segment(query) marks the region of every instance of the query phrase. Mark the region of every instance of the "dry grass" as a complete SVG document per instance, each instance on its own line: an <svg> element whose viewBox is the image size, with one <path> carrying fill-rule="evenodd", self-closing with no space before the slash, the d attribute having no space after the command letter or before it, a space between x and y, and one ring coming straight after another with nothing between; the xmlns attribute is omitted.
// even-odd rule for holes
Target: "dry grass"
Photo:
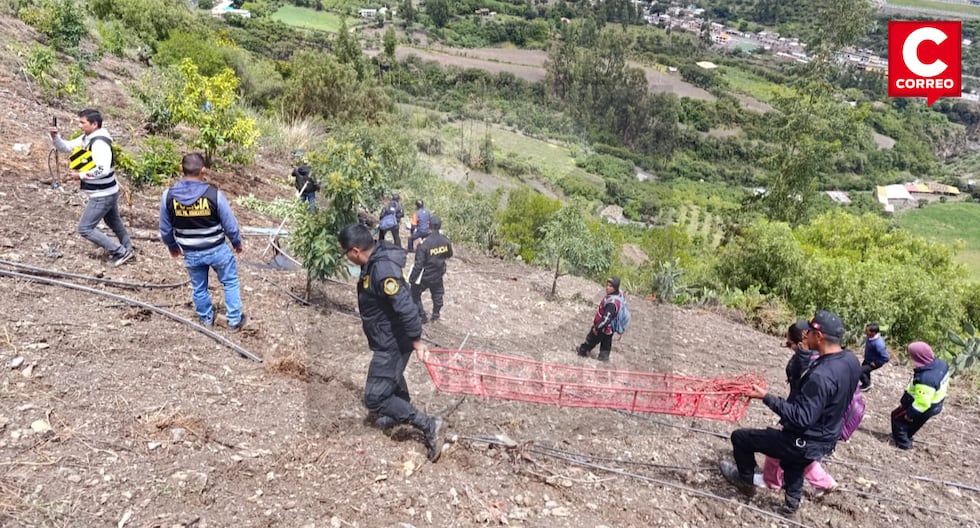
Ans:
<svg viewBox="0 0 980 528"><path fill-rule="evenodd" d="M168 412L160 411L149 416L143 421L150 433L157 433L172 429L181 428L187 430L195 436L203 439L207 438L207 427L203 419L197 416L186 414L179 410Z"/></svg>
<svg viewBox="0 0 980 528"><path fill-rule="evenodd" d="M288 120L281 117L264 117L256 115L255 117L262 134L261 147L264 154L274 158L282 158L289 157L294 150L309 151L326 139L326 129L322 122L311 118Z"/></svg>
<svg viewBox="0 0 980 528"><path fill-rule="evenodd" d="M303 357L295 351L288 355L275 358L270 361L266 362L266 370L271 373L276 374L306 382L310 382L310 372Z"/></svg>

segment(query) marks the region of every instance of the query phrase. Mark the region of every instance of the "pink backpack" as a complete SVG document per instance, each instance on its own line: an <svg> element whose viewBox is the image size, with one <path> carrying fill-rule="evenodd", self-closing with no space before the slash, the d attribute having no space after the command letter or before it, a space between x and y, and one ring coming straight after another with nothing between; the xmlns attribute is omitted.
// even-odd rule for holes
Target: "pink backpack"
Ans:
<svg viewBox="0 0 980 528"><path fill-rule="evenodd" d="M854 395L844 414L842 427L841 431L840 440L847 441L859 427L865 413L866 404L860 389L859 385L855 391Z"/></svg>

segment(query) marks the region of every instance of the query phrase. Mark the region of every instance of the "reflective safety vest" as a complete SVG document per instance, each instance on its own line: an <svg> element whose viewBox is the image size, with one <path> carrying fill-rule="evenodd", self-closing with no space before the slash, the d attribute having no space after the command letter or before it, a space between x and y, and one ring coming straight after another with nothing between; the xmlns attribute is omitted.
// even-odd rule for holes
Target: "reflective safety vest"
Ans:
<svg viewBox="0 0 980 528"><path fill-rule="evenodd" d="M168 190L166 201L166 206L172 222L176 242L185 251L196 251L213 248L223 244L226 236L221 221L218 210L218 190L213 186L209 185L206 191L193 203L189 205L184 205L173 196L173 189Z"/></svg>

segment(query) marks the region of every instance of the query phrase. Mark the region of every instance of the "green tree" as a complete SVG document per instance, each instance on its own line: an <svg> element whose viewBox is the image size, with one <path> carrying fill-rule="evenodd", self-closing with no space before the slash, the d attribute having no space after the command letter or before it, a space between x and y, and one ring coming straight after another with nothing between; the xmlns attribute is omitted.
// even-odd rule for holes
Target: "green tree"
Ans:
<svg viewBox="0 0 980 528"><path fill-rule="evenodd" d="M159 43L157 51L152 58L153 64L157 66L167 66L179 64L185 58L191 60L198 69L199 73L206 76L214 76L229 66L223 57L216 42L204 33L190 33L182 31L175 31L165 40Z"/></svg>
<svg viewBox="0 0 980 528"><path fill-rule="evenodd" d="M612 255L615 249L613 244L608 238L591 230L583 214L579 208L572 204L561 209L541 228L542 238L538 250L541 260L548 263L553 272L552 296L556 295L557 281L561 276L573 273L594 276L604 273L610 268Z"/></svg>
<svg viewBox="0 0 980 528"><path fill-rule="evenodd" d="M396 35L393 27L389 26L386 30L383 39L383 47L385 56L390 59L394 59L396 50L397 42Z"/></svg>
<svg viewBox="0 0 980 528"><path fill-rule="evenodd" d="M195 146L203 149L206 161L210 164L217 154L234 162L247 163L251 161L259 134L255 120L247 116L239 104L238 86L239 82L230 68L214 76L201 75L191 59L184 59L177 68L179 75L178 90L167 95L166 100L176 122L181 122L198 129L199 135L195 142Z"/></svg>
<svg viewBox="0 0 980 528"><path fill-rule="evenodd" d="M344 118L348 112L355 110L348 105L348 95L357 90L356 73L351 66L340 63L335 56L321 51L302 51L293 56L292 62L292 75L287 79L283 97L283 108L285 113L293 118L309 116L320 116L326 119Z"/></svg>
<svg viewBox="0 0 980 528"><path fill-rule="evenodd" d="M442 28L447 24L450 18L450 11L449 0L427 0L425 5L426 9L426 13L436 26Z"/></svg>
<svg viewBox="0 0 980 528"><path fill-rule="evenodd" d="M504 241L518 246L517 252L525 262L531 263L536 261L535 246L541 237L540 230L547 222L561 207L561 201L548 198L529 188L522 188L511 192L507 199L507 206L498 213L498 234Z"/></svg>
<svg viewBox="0 0 980 528"><path fill-rule="evenodd" d="M290 246L295 256L302 261L307 272L307 297L312 281L321 281L333 276L346 274L345 258L337 242L337 235L344 226L357 221L357 205L364 203L376 203L381 199L384 185L383 173L378 159L365 154L364 150L352 142L339 143L331 137L320 147L307 154L314 178L321 184L319 201L321 205L315 214L306 213L303 206L295 213Z"/></svg>
<svg viewBox="0 0 980 528"><path fill-rule="evenodd" d="M342 20L338 35L334 43L334 51L339 61L343 64L349 65L354 69L358 80L363 80L365 73L365 65L363 59L363 54L359 44L356 38L347 27L346 20Z"/></svg>
<svg viewBox="0 0 980 528"><path fill-rule="evenodd" d="M90 0L90 6L94 15L101 20L119 20L152 47L159 41L165 40L173 30L180 29L189 30L196 24L188 2L184 0Z"/></svg>
<svg viewBox="0 0 980 528"><path fill-rule="evenodd" d="M417 18L417 12L413 4L413 0L403 0L399 9L399 13L404 22L404 27L409 27L415 23Z"/></svg>

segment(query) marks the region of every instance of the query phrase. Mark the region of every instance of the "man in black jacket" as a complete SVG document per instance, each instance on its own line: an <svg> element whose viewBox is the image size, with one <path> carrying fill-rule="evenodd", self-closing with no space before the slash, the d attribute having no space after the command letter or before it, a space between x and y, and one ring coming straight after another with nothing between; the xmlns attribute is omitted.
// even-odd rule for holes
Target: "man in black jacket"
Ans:
<svg viewBox="0 0 980 528"><path fill-rule="evenodd" d="M420 244L415 253L415 261L409 279L412 290L412 296L417 306L422 323L428 322L421 298L424 291L428 289L431 293L433 306L431 321L439 320L445 291L443 280L446 270L446 260L453 256L452 242L440 232L441 226L441 219L437 216L432 216L429 225L431 234Z"/></svg>
<svg viewBox="0 0 980 528"><path fill-rule="evenodd" d="M308 208L311 213L315 212L316 208L316 201L315 194L320 188L320 186L313 177L311 173L311 168L307 165L302 165L294 169L292 174L294 178L294 185L303 201L308 202Z"/></svg>
<svg viewBox="0 0 980 528"><path fill-rule="evenodd" d="M404 372L414 349L423 359L428 352L421 340L422 329L417 309L401 273L406 260L406 252L383 241L375 242L368 227L351 223L343 229L338 237L341 249L348 260L362 268L357 285L358 305L363 330L373 353L368 372L364 396L364 402L369 412L381 415L378 424L385 427L397 424L409 424L423 432L429 460L435 462L441 453L439 434L443 422L440 417L427 415L412 406Z"/></svg>
<svg viewBox="0 0 980 528"><path fill-rule="evenodd" d="M805 469L811 462L821 459L833 450L841 432L843 416L855 392L861 372L860 363L852 352L841 348L841 344L845 331L844 323L833 312L818 310L810 321L804 339L805 348L818 351L819 355L802 375L799 391L785 400L767 393L765 389L755 386L745 394L751 398L762 399L763 403L780 417L784 429L738 429L731 435L735 464L723 460L721 470L725 478L750 497L755 493L753 478L756 466L755 453L760 452L780 460L780 466L784 472L785 503L776 510L783 515L794 515L800 507Z"/></svg>

